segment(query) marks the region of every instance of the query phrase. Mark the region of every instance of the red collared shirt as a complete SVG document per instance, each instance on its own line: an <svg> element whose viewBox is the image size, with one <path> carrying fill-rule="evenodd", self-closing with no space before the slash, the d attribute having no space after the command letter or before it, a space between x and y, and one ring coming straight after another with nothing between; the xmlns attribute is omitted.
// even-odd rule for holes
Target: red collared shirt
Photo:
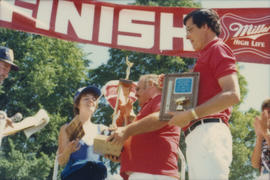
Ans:
<svg viewBox="0 0 270 180"><path fill-rule="evenodd" d="M194 72L200 72L200 77L198 97L198 101L197 106L204 103L222 91L221 87L220 87L218 82L219 78L223 77L230 74L237 72L236 63L236 59L231 49L220 39L215 39L208 44L204 49L200 51L199 57L196 63L194 68ZM231 114L232 108L231 106L223 111L218 113L213 114L202 118L202 119L207 118L221 118L227 125ZM183 128L184 132L192 123L190 123L189 125Z"/></svg>
<svg viewBox="0 0 270 180"><path fill-rule="evenodd" d="M125 172L137 172L178 177L178 166L177 162L178 160L177 149L179 144L180 136L180 129L175 126L170 126L166 125L166 126L158 130L154 131L133 136L128 139L124 145L123 153L122 151L121 156L121 168L120 173L122 177L126 180L129 178ZM136 118L136 121L138 121L150 114L156 112L160 110L161 99L161 95L158 95L145 103Z"/></svg>

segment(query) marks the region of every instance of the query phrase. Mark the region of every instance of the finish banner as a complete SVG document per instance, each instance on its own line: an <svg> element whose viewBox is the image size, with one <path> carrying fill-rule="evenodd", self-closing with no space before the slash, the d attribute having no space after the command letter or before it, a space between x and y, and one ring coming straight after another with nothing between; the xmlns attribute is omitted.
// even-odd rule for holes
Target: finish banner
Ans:
<svg viewBox="0 0 270 180"><path fill-rule="evenodd" d="M18 30L82 43L86 43L115 48L147 53L167 55L171 56L196 57L195 53L190 42L186 38L186 31L183 22L183 17L195 8L171 7L159 7L141 6L123 5L100 2L89 0L0 0L0 27ZM215 9L221 17L222 32L220 37L233 49L238 61L270 64L270 8L223 8L221 9Z"/></svg>

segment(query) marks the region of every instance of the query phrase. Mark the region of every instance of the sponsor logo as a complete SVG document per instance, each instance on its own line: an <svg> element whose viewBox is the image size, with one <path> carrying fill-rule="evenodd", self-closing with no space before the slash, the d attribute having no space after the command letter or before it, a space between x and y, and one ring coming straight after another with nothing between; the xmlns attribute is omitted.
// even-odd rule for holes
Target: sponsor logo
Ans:
<svg viewBox="0 0 270 180"><path fill-rule="evenodd" d="M267 16L259 18L247 18L241 17L231 13L227 13L221 18L222 32L221 36L223 37L224 42L226 42L229 46L233 47L234 54L250 53L269 59L270 57L270 16Z"/></svg>

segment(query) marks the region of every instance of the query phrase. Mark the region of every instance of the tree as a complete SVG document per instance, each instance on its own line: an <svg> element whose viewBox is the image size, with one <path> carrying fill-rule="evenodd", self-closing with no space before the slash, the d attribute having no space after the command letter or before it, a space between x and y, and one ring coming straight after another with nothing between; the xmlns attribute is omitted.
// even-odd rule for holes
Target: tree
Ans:
<svg viewBox="0 0 270 180"><path fill-rule="evenodd" d="M72 118L72 112L73 96L77 88L85 85L87 71L90 61L85 58L81 50L76 43L68 42L56 39L4 29L0 29L1 34L0 39L1 44L14 50L15 60L20 68L19 72L11 72L8 79L6 79L0 93L0 110L6 110L9 116L17 112L21 112L26 117L34 115L40 108L46 109L49 114L50 120L49 124L39 132L26 139L22 132L10 136L3 139L3 142L0 155L0 169L1 179L51 179L55 155L57 148L58 131L62 125Z"/></svg>
<svg viewBox="0 0 270 180"><path fill-rule="evenodd" d="M254 179L255 172L256 172L254 168L252 167L250 158L254 147L255 139L255 134L253 124L254 117L258 115L260 113L254 109L250 109L247 113L243 113L238 110L238 108L234 108L231 119L230 120L231 130L233 138L233 159L230 170L230 179L235 180L239 180Z"/></svg>

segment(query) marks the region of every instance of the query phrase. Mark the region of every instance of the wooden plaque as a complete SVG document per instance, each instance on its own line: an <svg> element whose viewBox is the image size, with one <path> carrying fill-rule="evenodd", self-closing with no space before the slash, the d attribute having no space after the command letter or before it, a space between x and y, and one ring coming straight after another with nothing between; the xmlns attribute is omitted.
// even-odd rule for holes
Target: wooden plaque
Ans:
<svg viewBox="0 0 270 180"><path fill-rule="evenodd" d="M77 139L81 139L85 134L84 130L83 129L82 125L77 115L68 125L66 129L66 132L69 138L69 141L72 141Z"/></svg>
<svg viewBox="0 0 270 180"><path fill-rule="evenodd" d="M121 153L122 149L122 145L114 144L110 143L112 142L108 142L105 140L109 137L105 135L99 135L94 138L94 152L101 155L108 155L106 154L113 155L119 157Z"/></svg>
<svg viewBox="0 0 270 180"><path fill-rule="evenodd" d="M199 73L197 72L191 72L193 73L166 74L164 78L162 95L162 99L160 113L160 120L169 120L173 117L167 113L169 112L175 112L189 110L187 109L193 108L197 105L197 101L199 82Z"/></svg>

